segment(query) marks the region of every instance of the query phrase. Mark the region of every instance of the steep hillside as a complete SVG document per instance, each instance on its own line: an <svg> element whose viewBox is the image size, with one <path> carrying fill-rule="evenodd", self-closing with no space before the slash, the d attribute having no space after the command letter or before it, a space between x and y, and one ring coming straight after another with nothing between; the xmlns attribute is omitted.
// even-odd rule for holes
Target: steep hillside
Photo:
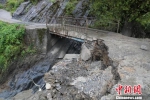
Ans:
<svg viewBox="0 0 150 100"><path fill-rule="evenodd" d="M19 19L23 21L30 21L34 22L45 23L46 21L46 16L48 19L51 18L51 20L47 21L52 23L54 20L56 18L60 16L70 15L74 17L87 17L89 14L89 9L88 0L82 0L77 2L73 2L72 5L73 6L74 4L75 8L71 8L70 3L67 2L70 0L67 0L51 2L44 0L41 1L37 3L37 6L36 4L34 5L30 2L25 2L20 5L20 6L13 15L13 18L15 18Z"/></svg>

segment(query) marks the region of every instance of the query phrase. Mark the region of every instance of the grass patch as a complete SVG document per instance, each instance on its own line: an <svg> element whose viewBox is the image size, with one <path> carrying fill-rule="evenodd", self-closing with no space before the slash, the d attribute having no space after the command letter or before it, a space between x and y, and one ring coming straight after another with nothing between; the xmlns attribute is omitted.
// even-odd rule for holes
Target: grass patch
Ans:
<svg viewBox="0 0 150 100"><path fill-rule="evenodd" d="M78 2L78 0L70 0L67 4L65 10L66 14L68 15L72 15L72 13L75 8L75 6Z"/></svg>
<svg viewBox="0 0 150 100"><path fill-rule="evenodd" d="M7 0L6 4L0 4L0 9L4 9L11 12L12 13L17 9L22 2L24 2L24 0Z"/></svg>

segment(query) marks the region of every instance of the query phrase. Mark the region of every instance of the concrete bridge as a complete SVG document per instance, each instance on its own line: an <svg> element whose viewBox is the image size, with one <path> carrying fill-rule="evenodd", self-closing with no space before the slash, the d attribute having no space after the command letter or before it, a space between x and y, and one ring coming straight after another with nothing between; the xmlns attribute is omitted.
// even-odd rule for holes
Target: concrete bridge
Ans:
<svg viewBox="0 0 150 100"><path fill-rule="evenodd" d="M100 30L87 27L90 26L95 21L93 17L87 17L77 18L61 16L60 17L50 16L46 16L47 21L45 22L47 23L41 23L25 22L13 19L9 12L8 12L4 10L0 9L0 20L5 21L3 22L13 23L24 24L26 27L26 29L49 29L49 33L57 35L68 38L76 38L84 40L88 40L92 41L92 40L97 38L97 35L103 36L105 34L109 32L109 31L104 31L105 29L108 30L106 27L102 27L104 30ZM119 31L119 23L108 23L108 26L112 27L111 26L112 24L116 26L114 30ZM110 31L112 30L108 29L110 30Z"/></svg>
<svg viewBox="0 0 150 100"><path fill-rule="evenodd" d="M22 24L26 24L26 35L27 33L26 41L30 41L28 44L28 45L33 44L35 44L38 49L41 48L42 53L45 53L53 48L55 49L50 53L55 54L57 51L58 53L58 48L61 48L64 44L65 48L63 46L63 50L60 51L60 56L59 54L58 58L63 58L65 54L65 53L70 46L68 45L70 45L68 40L64 41L64 43L62 40L61 45L60 43L58 47L56 44L57 47L53 47L54 43L55 45L57 41L58 41L58 36L57 38L53 38L56 37L52 35L56 35L63 38L63 37L69 39L75 40L79 42L92 41L100 38L101 37L105 36L110 32L108 31L98 30L96 29L88 28L88 24L91 24L93 20L89 20L86 18L81 18L65 17L58 17L54 18L54 16L51 20L50 18L48 19L52 21L46 21L48 22L44 24L36 23L27 23L19 22ZM48 23L49 22L51 23Z"/></svg>
<svg viewBox="0 0 150 100"><path fill-rule="evenodd" d="M107 33L108 33L108 31L100 30L87 27L91 25L95 22L95 19L92 17L86 17L78 18L68 17L62 16L60 17L54 17L50 18L52 17L47 18L47 20L46 26L49 30L51 34L55 34L61 36L69 38L73 38L73 39L75 38L84 40L88 40L91 41L96 39L98 34L102 36ZM116 29L115 29L118 33L119 27L117 27L118 25L118 23L115 23L116 25ZM48 22L49 22L48 20L51 20L49 24ZM110 26L111 27L109 23L108 22L108 26ZM103 29L106 27L101 28Z"/></svg>
<svg viewBox="0 0 150 100"><path fill-rule="evenodd" d="M8 12L4 10L0 10L0 20L10 23L16 23L25 25L26 29L25 36L24 40L27 45L34 45L34 47L38 49L41 53L46 54L47 52L47 51L51 50L51 53L54 54L59 52L59 58L63 58L63 57L71 44L72 43L67 43L71 40L68 39L71 39L76 40L80 42L84 42L86 40L92 41L93 40L98 39L101 37L102 37L106 36L109 31L98 30L96 29L88 28L89 25L93 23L94 19L92 18L82 18L64 17L52 17L47 18L47 22L45 23L39 23L25 22L13 19L12 18L9 12ZM64 37L66 39L60 39L60 37ZM58 40L60 42L57 44ZM65 48L63 47L64 45L65 47ZM120 29L115 29L118 30ZM55 45L56 44L58 45Z"/></svg>

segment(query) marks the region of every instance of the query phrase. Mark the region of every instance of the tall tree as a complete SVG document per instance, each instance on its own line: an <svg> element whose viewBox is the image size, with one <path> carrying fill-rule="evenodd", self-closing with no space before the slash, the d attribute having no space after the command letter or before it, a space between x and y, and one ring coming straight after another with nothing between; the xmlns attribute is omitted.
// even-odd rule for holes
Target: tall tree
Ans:
<svg viewBox="0 0 150 100"><path fill-rule="evenodd" d="M105 23L110 22L114 22L120 20L122 24L121 24L123 28L123 34L126 35L131 36L133 33L132 29L136 27L133 27L137 21L137 20L142 20L143 19L139 19L143 16L147 16L148 15L146 14L150 12L150 0L91 0L91 3L93 3L91 10L92 14L96 16L98 20L97 22L97 26L98 25L103 22ZM138 21L139 22L141 21Z"/></svg>

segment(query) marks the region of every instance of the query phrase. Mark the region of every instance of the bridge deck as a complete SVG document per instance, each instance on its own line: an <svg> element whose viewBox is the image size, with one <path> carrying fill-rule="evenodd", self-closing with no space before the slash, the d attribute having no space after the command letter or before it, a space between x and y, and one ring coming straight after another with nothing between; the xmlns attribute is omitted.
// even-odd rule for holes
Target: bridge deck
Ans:
<svg viewBox="0 0 150 100"><path fill-rule="evenodd" d="M97 35L104 36L107 32L108 34L108 31L104 31L90 28L80 27L82 26L69 25L65 24L63 27L61 24L57 24L53 25L48 25L49 30L51 34L59 35L60 36L70 38L79 38L84 40L85 39L91 41L93 41L91 40L98 38L96 37Z"/></svg>
<svg viewBox="0 0 150 100"><path fill-rule="evenodd" d="M43 29L49 28L51 34L55 34L61 36L69 38L78 38L82 39L93 40L95 37L96 39L99 34L99 36L103 36L107 33L108 33L107 31L97 30L98 29L87 28L87 26L82 27L77 25L73 25L73 23L71 22L77 21L77 22L81 20L82 19L73 18L69 17L71 18L57 18L55 19L59 22L55 22L60 24L51 24L45 23L47 24L43 23L44 24L40 23L25 22L13 19L12 18L10 13L4 10L0 10L0 14L3 16L0 16L0 20L6 22L12 23L16 23L26 25L24 26L28 29L40 29L45 28ZM85 19L84 19L84 20L88 21ZM83 19L82 20L83 22Z"/></svg>

